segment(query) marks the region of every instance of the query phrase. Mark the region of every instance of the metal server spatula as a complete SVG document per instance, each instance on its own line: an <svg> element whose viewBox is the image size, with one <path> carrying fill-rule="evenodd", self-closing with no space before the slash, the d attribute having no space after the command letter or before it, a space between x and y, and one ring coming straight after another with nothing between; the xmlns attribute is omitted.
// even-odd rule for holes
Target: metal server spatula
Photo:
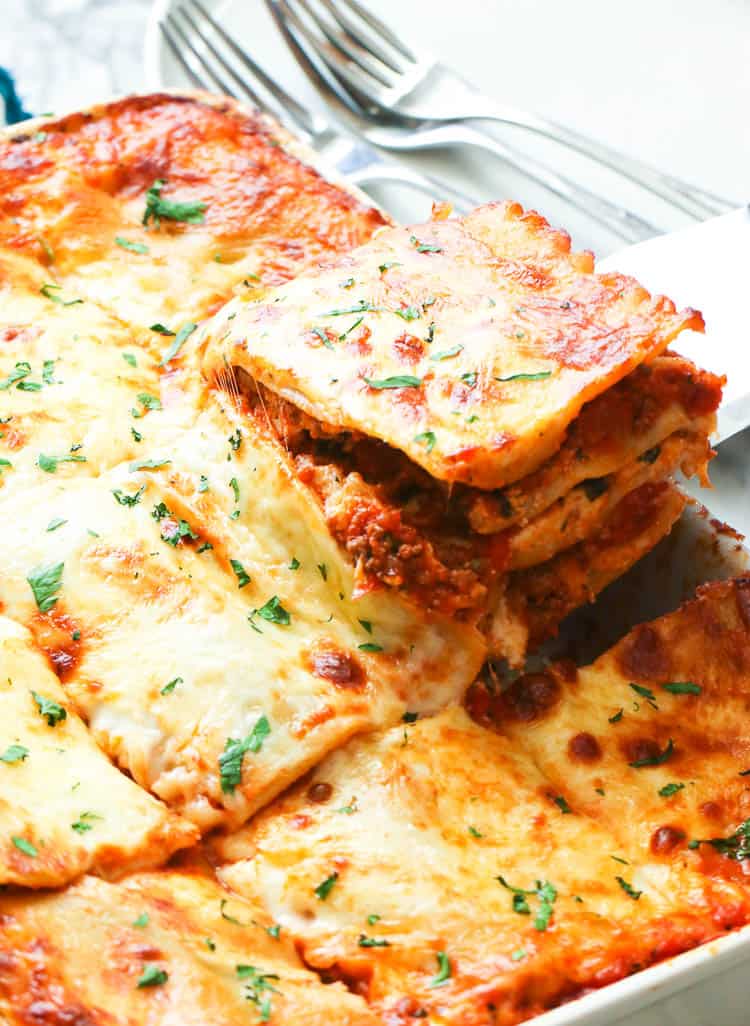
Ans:
<svg viewBox="0 0 750 1026"><path fill-rule="evenodd" d="M651 292L668 295L678 307L689 305L702 311L706 324L706 335L685 331L671 348L710 371L727 376L723 403L718 415L718 440L723 441L750 425L750 208L744 208L677 232L655 238L619 251L597 264L597 271L617 271L633 275Z"/></svg>

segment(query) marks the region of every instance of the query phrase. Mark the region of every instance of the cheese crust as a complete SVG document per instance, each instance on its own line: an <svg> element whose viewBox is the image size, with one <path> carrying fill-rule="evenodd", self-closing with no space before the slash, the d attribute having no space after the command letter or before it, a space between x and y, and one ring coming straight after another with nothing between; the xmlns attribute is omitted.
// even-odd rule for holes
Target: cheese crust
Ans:
<svg viewBox="0 0 750 1026"><path fill-rule="evenodd" d="M113 877L164 863L175 850L194 844L199 836L196 829L176 816L113 767L94 742L28 631L6 617L0 616L0 750L0 883L36 887L61 886L87 871Z"/></svg>
<svg viewBox="0 0 750 1026"><path fill-rule="evenodd" d="M35 897L11 895L0 896L0 1017L9 1026L26 1026L29 1022L102 1023L112 1026L148 1023L152 1026L234 1026L241 1022L281 1021L289 1026L375 1026L377 1021L361 998L349 993L341 983L325 984L304 967L287 939L272 932L273 922L256 906L232 897L199 872L136 874L117 885L89 877L61 892Z"/></svg>

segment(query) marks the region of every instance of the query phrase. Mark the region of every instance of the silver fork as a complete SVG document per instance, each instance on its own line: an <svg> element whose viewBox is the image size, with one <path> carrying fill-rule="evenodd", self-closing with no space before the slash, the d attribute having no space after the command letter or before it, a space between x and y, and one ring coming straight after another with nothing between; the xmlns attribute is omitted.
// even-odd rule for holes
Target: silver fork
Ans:
<svg viewBox="0 0 750 1026"><path fill-rule="evenodd" d="M308 30L288 0L266 0L267 5L294 56L337 119L358 135L373 145L390 151L401 152L460 144L477 145L488 151L605 227L616 236L628 242L638 242L661 234L660 229L624 207L576 183L539 161L481 133L464 124L454 124L413 132L371 124L367 116L344 100L318 63L309 40Z"/></svg>
<svg viewBox="0 0 750 1026"><path fill-rule="evenodd" d="M431 135L437 125L453 126L456 121L498 122L527 129L571 148L617 172L690 215L699 219L733 210L738 205L667 174L573 130L522 109L498 103L481 94L454 71L419 48L407 43L357 0L294 0L298 9L297 27L321 61L364 116L382 123L384 117L405 128L426 132L421 145L440 145ZM482 140L495 141L480 130L459 140L497 153L494 146L483 145ZM282 4L291 11L288 0L266 0L278 13Z"/></svg>
<svg viewBox="0 0 750 1026"><path fill-rule="evenodd" d="M193 83L202 89L215 90L238 99L249 100L260 109L272 115L354 184L364 188L369 184L395 182L417 190L432 198L449 202L462 213L477 205L477 201L437 178L422 175L411 169L387 160L373 148L333 128L323 116L308 110L289 94L262 69L244 49L239 46L197 0L186 0L185 4L160 22L160 29L171 52Z"/></svg>

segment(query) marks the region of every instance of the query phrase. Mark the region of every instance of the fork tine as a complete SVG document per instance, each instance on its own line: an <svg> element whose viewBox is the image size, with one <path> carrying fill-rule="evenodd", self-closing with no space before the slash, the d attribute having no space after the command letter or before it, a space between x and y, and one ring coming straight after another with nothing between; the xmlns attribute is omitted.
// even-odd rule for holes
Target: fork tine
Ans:
<svg viewBox="0 0 750 1026"><path fill-rule="evenodd" d="M375 59L355 41L349 42L346 33L341 32L319 11L307 0L298 0L312 22L334 48L348 61L353 62L360 67L362 71L376 79L379 83L387 88L394 84L394 70ZM401 75L401 69L395 69L395 75Z"/></svg>
<svg viewBox="0 0 750 1026"><path fill-rule="evenodd" d="M227 74L229 74L239 87L252 101L258 108L263 109L267 105L253 89L251 85L243 79L239 75L201 30L186 7L178 9L180 13L197 37L221 66Z"/></svg>
<svg viewBox="0 0 750 1026"><path fill-rule="evenodd" d="M417 63L417 57L391 30L386 24L357 0L339 0L342 4L352 10L381 37L386 40L411 63Z"/></svg>
<svg viewBox="0 0 750 1026"><path fill-rule="evenodd" d="M206 79L198 75L190 63L185 57L177 44L170 28L164 21L160 21L159 27L172 54L178 62L185 73L196 86L201 89L209 89L209 84Z"/></svg>
<svg viewBox="0 0 750 1026"><path fill-rule="evenodd" d="M320 0L341 28L358 46L383 63L398 75L405 71L402 64L404 57L392 49L387 49L382 39L373 33L368 35L354 19L343 9L341 4L337 4L332 0Z"/></svg>
<svg viewBox="0 0 750 1026"><path fill-rule="evenodd" d="M362 105L372 106L372 100L367 97L377 97L376 91L382 94L382 87L375 87L372 80L368 81L363 72L352 63L342 61L336 48L310 28L309 24L301 18L295 9L295 25L298 32L304 39L331 75L342 81L346 89L350 91ZM285 2L286 11L292 11L291 6Z"/></svg>
<svg viewBox="0 0 750 1026"><path fill-rule="evenodd" d="M322 121L289 94L258 65L253 59L222 27L213 17L199 0L189 0L222 41L248 70L279 103L287 116L295 123L296 127L312 135L324 128ZM256 99L259 106L264 106Z"/></svg>
<svg viewBox="0 0 750 1026"><path fill-rule="evenodd" d="M180 41L194 56L197 61L198 65L213 82L220 92L236 98L236 94L218 72L208 64L173 15L169 14L165 20L175 35Z"/></svg>

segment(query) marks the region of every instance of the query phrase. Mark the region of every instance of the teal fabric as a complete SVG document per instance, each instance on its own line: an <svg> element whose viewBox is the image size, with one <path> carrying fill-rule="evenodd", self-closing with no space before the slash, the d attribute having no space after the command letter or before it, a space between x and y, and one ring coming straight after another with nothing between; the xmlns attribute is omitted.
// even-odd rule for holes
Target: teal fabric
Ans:
<svg viewBox="0 0 750 1026"><path fill-rule="evenodd" d="M25 120L32 116L29 112L25 110L18 95L13 78L9 72L0 67L0 96L4 102L6 123L13 124Z"/></svg>

